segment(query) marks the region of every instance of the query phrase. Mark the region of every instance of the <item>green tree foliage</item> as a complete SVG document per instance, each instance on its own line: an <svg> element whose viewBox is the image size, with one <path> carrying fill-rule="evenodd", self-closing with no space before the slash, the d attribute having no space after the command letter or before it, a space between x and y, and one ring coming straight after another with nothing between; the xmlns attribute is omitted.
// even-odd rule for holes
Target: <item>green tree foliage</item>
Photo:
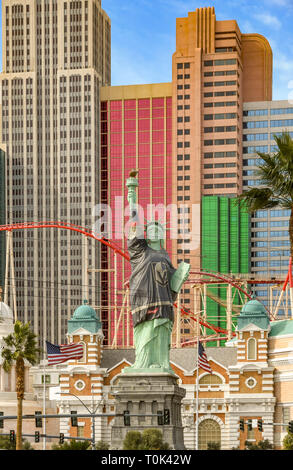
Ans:
<svg viewBox="0 0 293 470"><path fill-rule="evenodd" d="M95 445L95 449L98 450L108 450L110 446L107 442L102 441L98 441Z"/></svg>
<svg viewBox="0 0 293 470"><path fill-rule="evenodd" d="M293 141L288 132L283 134L279 137L275 135L274 139L277 145L277 151L273 154L267 154L258 152L258 156L261 158L261 162L257 165L257 169L254 173L259 179L260 186L250 188L242 193L238 198L238 203L243 204L249 212L253 213L257 210L273 208L277 206L291 211L289 223L289 234L291 255L293 259Z"/></svg>
<svg viewBox="0 0 293 470"><path fill-rule="evenodd" d="M245 441L246 450L273 450L274 447L273 446L268 439L265 440L257 442L259 443L254 444L248 441Z"/></svg>
<svg viewBox="0 0 293 470"><path fill-rule="evenodd" d="M158 429L146 429L142 434L142 449L145 450L165 450L169 449L169 447L168 443L164 442L163 443L163 439L162 432Z"/></svg>
<svg viewBox="0 0 293 470"><path fill-rule="evenodd" d="M123 443L123 450L165 450L169 449L169 444L163 441L162 431L155 428L150 429L146 429L142 434L137 431L129 431L126 436Z"/></svg>
<svg viewBox="0 0 293 470"><path fill-rule="evenodd" d="M129 431L126 435L126 436L123 443L123 450L139 450L141 445L142 437L140 432L136 431Z"/></svg>
<svg viewBox="0 0 293 470"><path fill-rule="evenodd" d="M219 450L221 449L221 445L220 442L208 442L207 445L207 450Z"/></svg>
<svg viewBox="0 0 293 470"><path fill-rule="evenodd" d="M293 434L289 432L288 433L284 438L283 441L283 449L286 450L293 450Z"/></svg>
<svg viewBox="0 0 293 470"><path fill-rule="evenodd" d="M0 434L0 449L11 450L16 450L16 442L10 442L10 440L8 436L1 436ZM22 439L22 450L34 450L34 448L32 447L30 442L24 439Z"/></svg>
<svg viewBox="0 0 293 470"><path fill-rule="evenodd" d="M52 446L52 450L87 450L89 449L91 445L90 441L83 441L79 440L77 441L73 439L74 440L70 440L70 442L64 442L64 444L55 444Z"/></svg>
<svg viewBox="0 0 293 470"><path fill-rule="evenodd" d="M24 324L17 320L14 325L14 332L3 338L4 346L2 351L3 365L3 369L8 373L15 363L16 369L16 382L17 404L17 419L16 442L16 450L22 450L22 403L24 398L25 384L24 378L25 368L25 360L34 365L38 362L38 358L40 350L37 348L36 341L36 336L30 329L30 323Z"/></svg>

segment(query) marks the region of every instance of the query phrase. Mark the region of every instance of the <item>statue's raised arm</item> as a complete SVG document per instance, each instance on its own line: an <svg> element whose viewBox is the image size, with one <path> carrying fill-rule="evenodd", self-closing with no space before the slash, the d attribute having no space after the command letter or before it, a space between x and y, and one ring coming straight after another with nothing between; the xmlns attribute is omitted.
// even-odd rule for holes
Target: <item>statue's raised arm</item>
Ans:
<svg viewBox="0 0 293 470"><path fill-rule="evenodd" d="M139 218L137 200L136 189L139 185L138 180L135 176L138 174L138 170L131 170L129 176L129 177L126 181L126 185L128 189L127 199L129 204L129 212L130 216L131 226L128 238L132 238L139 234L141 235L140 223ZM142 233L143 235L143 230Z"/></svg>

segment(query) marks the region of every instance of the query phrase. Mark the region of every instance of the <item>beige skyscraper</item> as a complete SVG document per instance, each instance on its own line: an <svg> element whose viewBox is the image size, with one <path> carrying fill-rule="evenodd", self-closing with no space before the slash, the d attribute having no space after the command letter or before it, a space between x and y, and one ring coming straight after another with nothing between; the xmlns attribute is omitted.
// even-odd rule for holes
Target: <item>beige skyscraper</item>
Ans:
<svg viewBox="0 0 293 470"><path fill-rule="evenodd" d="M99 200L100 151L99 146L100 86L111 84L110 49L111 28L108 16L102 9L100 0L75 1L63 0L2 0L2 24L3 70L1 77L2 109L2 141L7 147L7 223L60 220L87 227L92 227L92 209ZM91 265L97 268L99 261L99 246L89 243L85 251L85 238L68 230L46 229L13 231L18 318L24 321L31 321L35 332L52 342L64 342L67 320L86 292L93 306L99 303L98 275L90 277L89 291L81 261L88 256Z"/></svg>

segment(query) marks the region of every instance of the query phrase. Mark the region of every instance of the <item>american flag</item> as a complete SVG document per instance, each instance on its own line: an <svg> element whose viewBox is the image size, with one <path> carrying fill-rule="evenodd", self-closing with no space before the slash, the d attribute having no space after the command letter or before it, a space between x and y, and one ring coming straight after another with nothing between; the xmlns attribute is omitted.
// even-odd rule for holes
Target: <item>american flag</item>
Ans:
<svg viewBox="0 0 293 470"><path fill-rule="evenodd" d="M55 345L47 341L46 340L47 351L48 365L50 365L62 363L72 359L79 359L83 357L83 344L73 343L69 344Z"/></svg>
<svg viewBox="0 0 293 470"><path fill-rule="evenodd" d="M210 366L204 349L200 341L199 340L198 349L198 366L200 367L211 374L212 374L212 370Z"/></svg>

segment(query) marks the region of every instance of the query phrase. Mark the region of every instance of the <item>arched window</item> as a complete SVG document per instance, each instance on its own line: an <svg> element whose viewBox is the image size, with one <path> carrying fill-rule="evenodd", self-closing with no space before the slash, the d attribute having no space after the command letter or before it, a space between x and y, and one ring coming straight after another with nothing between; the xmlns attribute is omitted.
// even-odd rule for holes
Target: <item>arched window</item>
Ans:
<svg viewBox="0 0 293 470"><path fill-rule="evenodd" d="M220 449L221 441L221 430L220 426L217 421L216 421L212 419L206 419L199 423L198 430L199 433L198 438L199 450L207 450L208 448L208 443L218 444Z"/></svg>
<svg viewBox="0 0 293 470"><path fill-rule="evenodd" d="M248 342L247 343L247 359L250 360L255 360L257 359L256 354L256 342L255 338L249 338Z"/></svg>
<svg viewBox="0 0 293 470"><path fill-rule="evenodd" d="M210 389L214 389L214 388L218 389L221 384L223 383L222 379L218 376L214 374L205 374L204 376L200 377L199 382L200 389L206 389L204 390Z"/></svg>

